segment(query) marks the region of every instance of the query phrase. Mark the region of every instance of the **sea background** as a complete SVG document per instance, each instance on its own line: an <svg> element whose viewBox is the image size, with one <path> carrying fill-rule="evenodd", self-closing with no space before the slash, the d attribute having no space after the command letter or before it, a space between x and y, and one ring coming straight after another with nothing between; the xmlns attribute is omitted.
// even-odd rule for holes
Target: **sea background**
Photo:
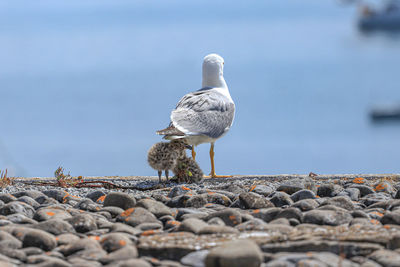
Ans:
<svg viewBox="0 0 400 267"><path fill-rule="evenodd" d="M225 58L225 77L236 106L236 117L230 132L215 143L216 174L335 173L391 173L400 171L400 123L373 123L368 115L372 107L400 103L400 34L390 33L363 34L356 27L357 7L337 1L305 0L234 1L220 0L193 1L173 0L159 1L97 0L39 1L17 0L0 2L0 168L16 176L51 176L59 165L76 176L119 175L157 175L146 163L147 152L152 144L162 140L154 132L168 125L170 112L182 95L201 87L201 66L203 57L214 51ZM205 174L209 172L209 144L202 144L197 149L198 160Z"/></svg>

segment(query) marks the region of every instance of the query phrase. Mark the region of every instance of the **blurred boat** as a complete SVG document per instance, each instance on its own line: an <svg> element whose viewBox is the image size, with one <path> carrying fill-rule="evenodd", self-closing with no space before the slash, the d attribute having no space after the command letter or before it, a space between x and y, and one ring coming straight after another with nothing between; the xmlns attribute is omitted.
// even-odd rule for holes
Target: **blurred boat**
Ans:
<svg viewBox="0 0 400 267"><path fill-rule="evenodd" d="M383 8L379 10L371 8L370 6L363 4L361 7L361 14L358 20L358 26L362 31L381 30L400 30L400 0L389 0Z"/></svg>
<svg viewBox="0 0 400 267"><path fill-rule="evenodd" d="M373 108L370 113L370 115L371 119L375 121L388 120L400 120L400 105L396 105L398 106L385 106Z"/></svg>

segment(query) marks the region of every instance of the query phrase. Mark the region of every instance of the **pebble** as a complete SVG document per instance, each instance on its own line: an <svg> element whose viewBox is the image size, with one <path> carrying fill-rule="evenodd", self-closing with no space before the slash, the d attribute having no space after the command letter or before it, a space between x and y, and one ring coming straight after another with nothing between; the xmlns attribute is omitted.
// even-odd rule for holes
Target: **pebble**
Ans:
<svg viewBox="0 0 400 267"><path fill-rule="evenodd" d="M32 266L255 266L338 266L338 260L342 266L398 266L400 247L400 184L387 180L352 179L348 180L320 179L316 178L257 180L253 179L233 180L224 179L220 180L205 179L202 184L178 184L169 181L165 189L148 191L74 188L59 188L31 186L22 189L20 185L9 186L0 193L0 266L6 264ZM142 181L138 183L152 185L150 181Z"/></svg>

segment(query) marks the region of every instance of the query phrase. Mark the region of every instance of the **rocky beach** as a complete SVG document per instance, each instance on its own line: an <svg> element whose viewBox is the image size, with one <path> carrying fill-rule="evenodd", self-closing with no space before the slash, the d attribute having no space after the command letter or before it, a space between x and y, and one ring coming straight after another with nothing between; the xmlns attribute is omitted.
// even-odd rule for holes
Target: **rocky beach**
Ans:
<svg viewBox="0 0 400 267"><path fill-rule="evenodd" d="M172 181L158 186L158 177L83 177L83 181L93 181L92 187L58 187L43 183L56 180L52 178L14 178L13 184L0 189L0 266L199 266L215 267L252 266L400 266L400 175L318 175L311 173L307 175L237 176L230 178L205 179L201 184L179 184ZM103 181L118 185L123 188L102 184L95 181Z"/></svg>

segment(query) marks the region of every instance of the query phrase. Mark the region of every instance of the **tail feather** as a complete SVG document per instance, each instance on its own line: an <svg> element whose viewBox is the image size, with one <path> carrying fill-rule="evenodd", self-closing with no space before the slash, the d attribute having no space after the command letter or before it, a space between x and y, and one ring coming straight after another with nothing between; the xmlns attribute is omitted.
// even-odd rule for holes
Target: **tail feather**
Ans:
<svg viewBox="0 0 400 267"><path fill-rule="evenodd" d="M184 133L180 131L176 128L174 126L170 126L166 128L155 132L159 135L172 136L184 136Z"/></svg>

